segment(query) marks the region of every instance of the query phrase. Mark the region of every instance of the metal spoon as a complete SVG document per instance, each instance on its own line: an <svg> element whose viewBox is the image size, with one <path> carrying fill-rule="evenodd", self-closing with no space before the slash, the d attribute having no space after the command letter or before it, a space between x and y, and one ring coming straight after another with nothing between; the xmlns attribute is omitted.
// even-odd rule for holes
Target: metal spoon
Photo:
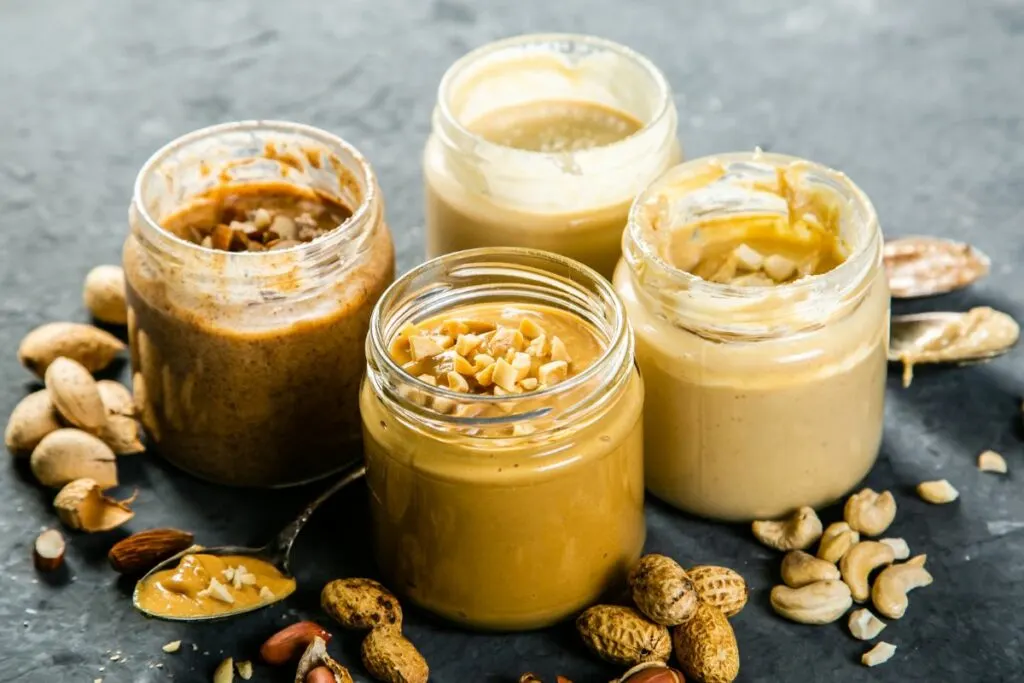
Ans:
<svg viewBox="0 0 1024 683"><path fill-rule="evenodd" d="M987 307L978 307L966 312L936 312L897 316L891 318L888 360L918 364L923 363L961 362L986 359L1003 354L1016 343L1020 333L1019 325L1013 318L1006 314Z"/></svg>
<svg viewBox="0 0 1024 683"><path fill-rule="evenodd" d="M290 566L290 555L294 542L304 526L318 508L322 504L343 488L365 476L366 470L365 465L359 464L358 466L326 490L309 505L267 545L257 548L234 546L223 546L198 549L194 547L186 550L160 563L145 574L136 584L133 594L133 606L148 616L166 620L179 621L205 621L230 617L264 608L289 596L293 590L274 595L274 599L209 615L187 616L177 616L149 611L140 605L140 592L145 581L156 572L175 566L185 555L194 554L246 556L261 560L272 565L286 577L292 577Z"/></svg>
<svg viewBox="0 0 1024 683"><path fill-rule="evenodd" d="M883 258L892 298L918 298L950 292L967 286L988 274L991 264L989 257L979 250L965 243L934 237L916 236L887 241L883 249Z"/></svg>

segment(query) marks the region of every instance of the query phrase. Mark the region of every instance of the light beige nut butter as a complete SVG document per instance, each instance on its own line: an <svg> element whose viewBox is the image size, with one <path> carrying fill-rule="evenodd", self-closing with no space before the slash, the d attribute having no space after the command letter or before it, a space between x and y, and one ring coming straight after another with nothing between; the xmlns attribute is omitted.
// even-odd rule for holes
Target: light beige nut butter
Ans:
<svg viewBox="0 0 1024 683"><path fill-rule="evenodd" d="M513 630L542 627L580 610L620 585L644 542L642 447L643 384L632 363L632 339L620 304L604 278L566 259L541 252L507 249L462 252L433 260L400 278L378 303L368 342L368 372L361 397L367 472L378 561L391 587L442 617L477 628Z"/></svg>
<svg viewBox="0 0 1024 683"><path fill-rule="evenodd" d="M843 174L802 159L757 152L697 159L672 169L636 199L624 241L625 258L616 271L614 286L624 301L637 341L637 359L646 383L645 468L647 489L663 500L692 513L725 520L773 519L804 505L819 506L840 498L867 473L877 456L882 430L890 297L881 263L881 237L876 215L868 198Z"/></svg>
<svg viewBox="0 0 1024 683"><path fill-rule="evenodd" d="M466 55L451 67L441 82L431 135L424 153L427 253L431 257L474 247L515 246L542 249L569 256L610 277L621 252L621 236L633 196L679 159L680 149L676 137L676 112L666 80L652 63L626 47L593 37L569 35L528 35L495 42Z"/></svg>
<svg viewBox="0 0 1024 683"><path fill-rule="evenodd" d="M285 576L270 563L250 556L215 555L200 552L184 555L175 567L155 572L140 582L136 589L136 603L145 613L172 618L209 617L229 613L280 600L295 591L296 580Z"/></svg>
<svg viewBox="0 0 1024 683"><path fill-rule="evenodd" d="M205 479L224 484L266 487L299 483L326 475L349 462L359 437L358 390L364 366L363 347L373 305L393 278L394 253L373 171L354 148L328 133L296 124L259 122L227 124L191 133L157 152L139 174L130 215L131 232L123 249L135 391L143 423L156 450L175 465Z"/></svg>

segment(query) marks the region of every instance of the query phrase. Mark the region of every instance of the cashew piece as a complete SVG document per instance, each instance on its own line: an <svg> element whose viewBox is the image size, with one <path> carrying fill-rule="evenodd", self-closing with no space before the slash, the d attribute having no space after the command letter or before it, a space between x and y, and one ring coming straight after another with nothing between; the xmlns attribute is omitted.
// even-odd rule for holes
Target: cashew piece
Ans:
<svg viewBox="0 0 1024 683"><path fill-rule="evenodd" d="M891 659L897 649L895 645L882 641L877 644L870 650L864 653L861 658L862 664L869 667L873 667L884 663Z"/></svg>
<svg viewBox="0 0 1024 683"><path fill-rule="evenodd" d="M849 549L860 541L860 534L850 528L849 524L845 522L836 522L826 527L820 542L817 557L834 564L840 561Z"/></svg>
<svg viewBox="0 0 1024 683"><path fill-rule="evenodd" d="M984 472L1007 473L1008 470L1006 460L997 452L991 450L987 450L979 454L977 463L978 469Z"/></svg>
<svg viewBox="0 0 1024 683"><path fill-rule="evenodd" d="M844 519L852 529L868 536L877 536L883 533L890 525L894 519L897 507L892 492L886 491L880 494L869 488L865 488L861 491L850 496L846 503L844 510Z"/></svg>
<svg viewBox="0 0 1024 683"><path fill-rule="evenodd" d="M834 622L842 616L853 604L849 588L843 581L826 580L795 589L782 585L773 586L770 596L771 605L776 613L792 621L808 624L822 624Z"/></svg>
<svg viewBox="0 0 1024 683"><path fill-rule="evenodd" d="M918 556L905 563L891 566L882 571L876 579L873 586L871 594L873 602L877 611L884 616L893 619L898 619L903 616L908 606L908 600L907 593L913 589L930 585L933 579L929 572L923 567L925 556Z"/></svg>
<svg viewBox="0 0 1024 683"><path fill-rule="evenodd" d="M759 541L766 546L783 551L796 550L804 550L812 545L822 535L822 525L814 510L809 507L802 507L787 519L779 521L753 521L752 526L752 531Z"/></svg>
<svg viewBox="0 0 1024 683"><path fill-rule="evenodd" d="M851 612L848 621L848 627L852 635L859 640L870 640L879 635L886 625L865 607Z"/></svg>
<svg viewBox="0 0 1024 683"><path fill-rule="evenodd" d="M895 560L906 560L910 555L910 550L908 544L903 538L884 538L879 540L879 542L887 545L893 549Z"/></svg>
<svg viewBox="0 0 1024 683"><path fill-rule="evenodd" d="M781 565L781 575L785 584L791 588L799 588L819 581L832 580L839 580L841 576L839 569L832 563L817 558L803 551L795 550L787 553L784 558Z"/></svg>
<svg viewBox="0 0 1024 683"><path fill-rule="evenodd" d="M866 601L870 595L870 585L868 579L873 570L883 565L891 564L895 559L893 549L888 545L873 541L864 541L857 544L841 559L840 566L843 580L850 588L853 599L858 603Z"/></svg>
<svg viewBox="0 0 1024 683"><path fill-rule="evenodd" d="M943 504L952 502L958 498L959 493L946 479L922 482L917 487L917 492L920 498L932 504Z"/></svg>

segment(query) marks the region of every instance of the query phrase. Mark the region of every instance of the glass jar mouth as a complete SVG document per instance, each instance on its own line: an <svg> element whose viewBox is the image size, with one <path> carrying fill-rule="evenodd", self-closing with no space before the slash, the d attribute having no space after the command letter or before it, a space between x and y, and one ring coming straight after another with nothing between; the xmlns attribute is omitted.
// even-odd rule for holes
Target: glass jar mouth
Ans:
<svg viewBox="0 0 1024 683"><path fill-rule="evenodd" d="M372 312L367 339L368 377L376 389L402 408L427 422L466 427L508 425L549 415L551 408L520 411L512 409L504 416L474 417L441 413L409 399L380 378L396 378L422 395L455 402L491 405L510 404L514 406L570 395L612 371L624 354L631 356L633 342L624 307L611 285L594 270L569 258L541 250L508 247L471 249L435 258L407 272L386 290ZM426 382L406 372L391 356L388 349L389 341L405 323L479 300L482 295L500 301L516 296L532 301L575 306L574 312L601 334L604 347L599 357L581 372L551 387L526 393L501 396L468 394ZM474 285L461 289L456 285L439 283L409 290L411 285L440 267L447 278L466 279L516 274L523 282L488 289L492 285ZM543 293L551 285L560 286L563 290L556 295ZM571 273L572 277L558 275L559 271ZM598 314L597 307L604 310L604 317ZM583 402L589 402L595 397L587 396Z"/></svg>
<svg viewBox="0 0 1024 683"><path fill-rule="evenodd" d="M757 150L713 155L684 162L669 170L635 197L629 212L627 226L623 236L623 256L632 274L650 289L657 289L662 299L670 298L673 291L686 297L688 301L718 302L738 312L737 325L707 321L709 326L729 335L743 336L743 330L754 331L758 323L764 323L761 332L770 329L789 314L805 315L824 301L837 301L862 287L881 258L881 232L876 211L868 196L842 172L798 157ZM827 183L851 210L841 220L852 222L851 228L857 232L857 239L846 259L827 272L802 277L791 282L767 287L755 287L711 282L678 267L665 259L645 233L650 223L644 214L645 207L668 186L711 164L718 163L725 165L731 162L760 162L776 165L799 163L815 174L814 181ZM748 317L744 316L745 306L766 302L775 302Z"/></svg>
<svg viewBox="0 0 1024 683"><path fill-rule="evenodd" d="M169 142L152 154L143 165L136 177L133 188L133 206L139 217L161 239L189 254L202 258L214 256L226 263L252 263L309 257L351 240L360 229L369 220L368 216L378 201L378 189L375 175L369 163L359 150L343 139L316 127L292 122L272 120L244 120L218 124L192 131ZM356 173L346 164L345 171L353 174L359 190L358 201L347 219L326 234L311 241L290 247L271 251L249 251L229 252L208 248L185 239L164 228L152 215L145 200L145 182L154 174L160 172L161 166L174 156L201 142L229 134L246 132L291 135L300 135L341 154L354 163Z"/></svg>
<svg viewBox="0 0 1024 683"><path fill-rule="evenodd" d="M488 43L465 54L451 65L443 76L438 88L436 115L445 123L443 127L435 127L454 145L470 147L485 155L487 150L499 150L504 154L532 160L550 160L562 164L567 156L578 159L612 153L628 145L658 126L672 111L673 105L670 86L665 76L652 61L640 53L626 46L604 38L582 34L560 33L539 33L515 36ZM466 127L451 106L452 95L461 76L479 61L504 53L518 52L526 54L551 45L583 50L583 56L596 51L612 53L640 67L652 82L656 91L656 105L650 115L646 117L641 128L628 136L605 145L569 152L549 152L521 149L494 143ZM561 53L569 54L564 48Z"/></svg>

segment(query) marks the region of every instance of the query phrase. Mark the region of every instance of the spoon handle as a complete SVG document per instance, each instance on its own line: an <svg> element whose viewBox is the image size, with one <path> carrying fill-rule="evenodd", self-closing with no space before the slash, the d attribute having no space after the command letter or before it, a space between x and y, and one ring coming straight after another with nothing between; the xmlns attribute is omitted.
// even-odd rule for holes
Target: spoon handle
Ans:
<svg viewBox="0 0 1024 683"><path fill-rule="evenodd" d="M366 466L360 462L357 467L328 488L305 508L292 522L279 533L272 546L272 552L283 564L284 568L288 571L291 547L304 526L319 507L337 492L365 476L366 472Z"/></svg>

